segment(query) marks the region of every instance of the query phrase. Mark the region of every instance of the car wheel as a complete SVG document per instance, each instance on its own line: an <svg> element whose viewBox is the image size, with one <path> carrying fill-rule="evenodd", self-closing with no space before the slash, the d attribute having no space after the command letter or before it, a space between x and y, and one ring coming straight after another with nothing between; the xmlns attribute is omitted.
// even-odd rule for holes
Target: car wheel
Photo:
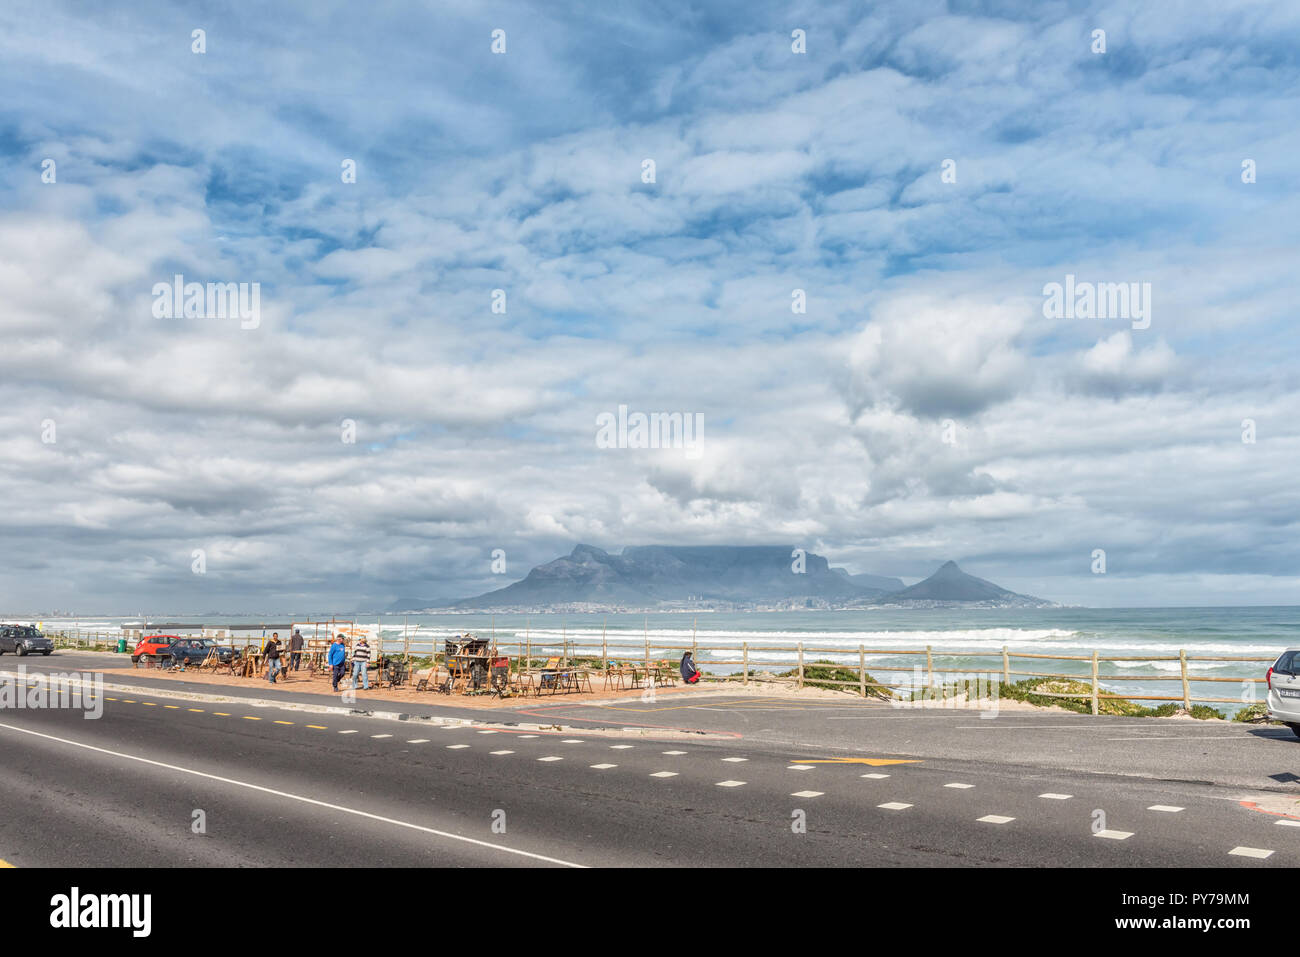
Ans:
<svg viewBox="0 0 1300 957"><path fill-rule="evenodd" d="M142 656L136 655L132 655L131 657L132 663L138 665Z"/></svg>
<svg viewBox="0 0 1300 957"><path fill-rule="evenodd" d="M1287 725L1299 738L1300 736L1300 723L1292 723L1288 722Z"/></svg>
<svg viewBox="0 0 1300 957"><path fill-rule="evenodd" d="M27 652L26 645L19 643L15 645L16 654L21 657L26 656Z"/></svg>
<svg viewBox="0 0 1300 957"><path fill-rule="evenodd" d="M45 656L49 656L52 652L51 650L45 650L41 653Z"/></svg>

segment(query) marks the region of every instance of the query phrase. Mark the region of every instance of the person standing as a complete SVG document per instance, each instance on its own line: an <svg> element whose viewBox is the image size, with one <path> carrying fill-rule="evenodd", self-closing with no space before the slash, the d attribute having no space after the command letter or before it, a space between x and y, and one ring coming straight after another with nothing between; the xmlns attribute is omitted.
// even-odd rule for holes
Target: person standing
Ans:
<svg viewBox="0 0 1300 957"><path fill-rule="evenodd" d="M345 673L347 654L344 634L338 634L336 640L330 647L327 660L332 670L332 685L335 692L339 691L339 683Z"/></svg>
<svg viewBox="0 0 1300 957"><path fill-rule="evenodd" d="M290 657L290 668L295 672L299 671L304 644L304 640L298 629L295 629L289 643Z"/></svg>
<svg viewBox="0 0 1300 957"><path fill-rule="evenodd" d="M358 673L361 677L363 682L363 690L368 690L368 666L371 654L370 648L365 638L361 636L354 648L352 656L353 669L351 679L352 686L355 690Z"/></svg>
<svg viewBox="0 0 1300 957"><path fill-rule="evenodd" d="M269 682L274 684L281 667L278 633L274 633L264 647L264 654L267 664Z"/></svg>

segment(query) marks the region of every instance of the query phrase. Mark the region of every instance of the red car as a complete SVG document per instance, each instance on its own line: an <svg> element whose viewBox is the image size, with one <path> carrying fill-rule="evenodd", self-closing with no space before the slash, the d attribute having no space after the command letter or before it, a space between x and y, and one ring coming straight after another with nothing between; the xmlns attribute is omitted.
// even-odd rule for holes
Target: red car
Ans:
<svg viewBox="0 0 1300 957"><path fill-rule="evenodd" d="M139 663L142 657L156 659L166 652L172 643L178 640L180 636L158 634L142 637L136 646L131 656L133 663Z"/></svg>

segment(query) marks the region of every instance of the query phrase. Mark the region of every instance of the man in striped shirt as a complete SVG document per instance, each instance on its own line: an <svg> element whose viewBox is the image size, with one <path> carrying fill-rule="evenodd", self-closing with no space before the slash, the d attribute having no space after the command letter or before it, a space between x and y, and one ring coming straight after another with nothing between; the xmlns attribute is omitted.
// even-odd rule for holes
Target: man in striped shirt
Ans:
<svg viewBox="0 0 1300 957"><path fill-rule="evenodd" d="M363 689L368 691L368 666L371 656L371 652L365 637L360 637L353 649L352 660L353 665L351 687L355 689L359 673L363 682Z"/></svg>

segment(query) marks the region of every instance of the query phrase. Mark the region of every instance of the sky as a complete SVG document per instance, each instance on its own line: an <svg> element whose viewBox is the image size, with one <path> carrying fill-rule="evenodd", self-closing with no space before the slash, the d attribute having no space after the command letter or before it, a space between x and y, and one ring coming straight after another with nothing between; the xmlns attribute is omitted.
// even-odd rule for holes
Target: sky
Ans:
<svg viewBox="0 0 1300 957"><path fill-rule="evenodd" d="M578 545L791 544L855 571L920 580L947 560L1014 590L1081 605L1295 604L1300 593L1300 338L1295 335L1300 154L1300 7L1290 3L663 3L137 3L107 11L85 3L18 0L0 9L0 495L0 610L124 614L372 610L401 598L454 599L502 586ZM605 447L597 418L629 412L681 412L703 423L696 448ZM256 316L162 315L173 278L258 287ZM1068 283L1137 291L1107 315L1051 314L1048 288Z"/></svg>

